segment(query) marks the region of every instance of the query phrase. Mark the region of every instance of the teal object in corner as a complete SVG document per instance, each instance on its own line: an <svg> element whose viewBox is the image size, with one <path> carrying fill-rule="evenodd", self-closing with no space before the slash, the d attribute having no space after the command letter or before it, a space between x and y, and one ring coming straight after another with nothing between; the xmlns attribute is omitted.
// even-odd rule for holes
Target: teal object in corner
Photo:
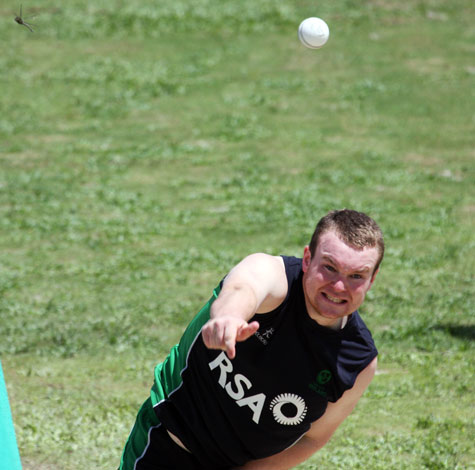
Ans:
<svg viewBox="0 0 475 470"><path fill-rule="evenodd" d="M21 470L21 462L16 440L10 407L2 367L0 361L0 470Z"/></svg>

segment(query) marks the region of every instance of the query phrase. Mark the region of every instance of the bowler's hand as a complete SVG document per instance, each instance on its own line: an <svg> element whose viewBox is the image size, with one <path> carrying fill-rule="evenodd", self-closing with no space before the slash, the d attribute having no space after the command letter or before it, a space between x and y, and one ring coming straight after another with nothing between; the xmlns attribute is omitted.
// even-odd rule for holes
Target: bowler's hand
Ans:
<svg viewBox="0 0 475 470"><path fill-rule="evenodd" d="M219 349L225 351L230 359L234 359L236 353L235 348L236 342L245 341L255 333L259 327L259 323L256 321L249 323L242 319L232 316L221 316L221 317L209 320L202 328L202 334L205 345L210 349Z"/></svg>

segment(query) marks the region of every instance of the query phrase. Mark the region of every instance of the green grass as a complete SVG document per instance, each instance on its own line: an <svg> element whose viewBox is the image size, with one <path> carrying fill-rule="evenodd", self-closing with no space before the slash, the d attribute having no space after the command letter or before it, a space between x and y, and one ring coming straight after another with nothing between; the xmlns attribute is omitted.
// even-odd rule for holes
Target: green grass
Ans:
<svg viewBox="0 0 475 470"><path fill-rule="evenodd" d="M61 470L115 468L136 412L151 386L153 366L163 357L222 276L242 257L253 251L300 255L317 220L331 208L351 207L373 215L385 231L387 253L378 279L361 311L381 350L379 372L360 404L325 448L298 469L474 469L474 328L474 116L475 72L473 54L475 16L469 0L369 1L337 0L318 5L306 0L85 1L56 2L43 0L23 4L23 14L36 13L34 34L12 21L19 4L0 3L0 350L24 469ZM307 16L321 16L332 30L328 44L318 52L305 49L297 40L298 23Z"/></svg>

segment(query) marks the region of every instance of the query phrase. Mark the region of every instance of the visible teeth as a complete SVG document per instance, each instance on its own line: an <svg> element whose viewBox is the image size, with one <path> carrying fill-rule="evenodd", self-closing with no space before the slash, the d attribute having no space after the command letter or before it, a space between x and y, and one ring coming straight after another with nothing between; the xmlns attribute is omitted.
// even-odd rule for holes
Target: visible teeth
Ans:
<svg viewBox="0 0 475 470"><path fill-rule="evenodd" d="M326 293L327 298L333 302L338 303L342 303L345 301L342 299L335 298L327 294Z"/></svg>

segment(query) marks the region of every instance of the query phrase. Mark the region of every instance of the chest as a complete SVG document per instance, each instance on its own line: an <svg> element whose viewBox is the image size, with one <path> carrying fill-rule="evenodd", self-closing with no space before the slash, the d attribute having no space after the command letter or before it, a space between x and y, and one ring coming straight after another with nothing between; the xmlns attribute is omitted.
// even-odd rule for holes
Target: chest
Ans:
<svg viewBox="0 0 475 470"><path fill-rule="evenodd" d="M264 322L254 336L242 343L238 344L236 358L231 362L224 352L213 351L208 362L209 373L216 387L216 392L227 405L227 411L231 414L251 419L256 424L269 428L302 426L306 427L324 413L329 399L334 400L338 382L337 377L337 351L332 351L327 344L319 344L318 336L304 335L297 321L289 321Z"/></svg>

